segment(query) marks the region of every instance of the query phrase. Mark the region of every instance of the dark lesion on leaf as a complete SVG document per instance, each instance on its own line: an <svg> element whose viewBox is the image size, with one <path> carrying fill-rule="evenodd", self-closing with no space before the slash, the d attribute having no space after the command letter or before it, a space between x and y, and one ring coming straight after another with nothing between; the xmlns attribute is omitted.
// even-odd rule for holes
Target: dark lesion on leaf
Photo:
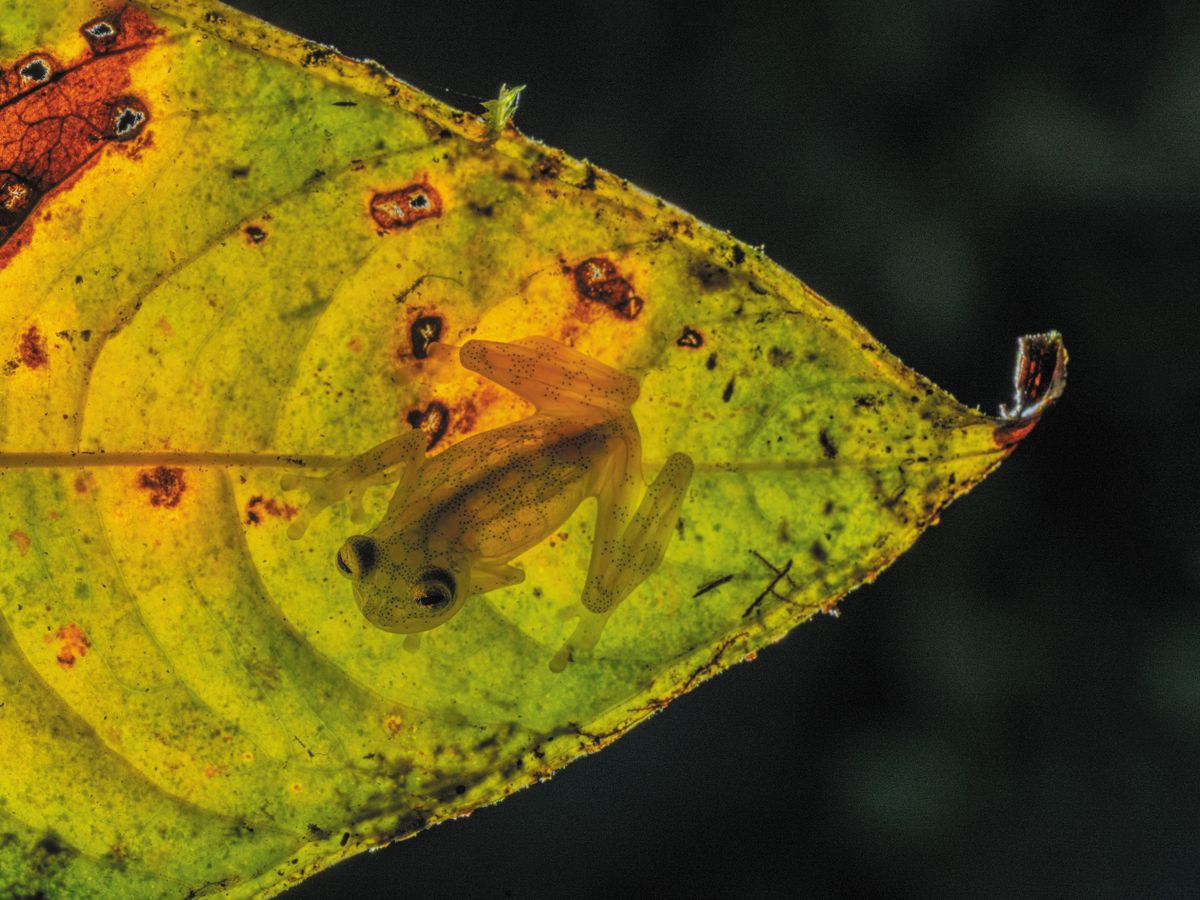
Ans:
<svg viewBox="0 0 1200 900"><path fill-rule="evenodd" d="M833 459L837 457L838 453L838 448L826 429L821 429L818 436L819 443L826 458Z"/></svg>
<svg viewBox="0 0 1200 900"><path fill-rule="evenodd" d="M110 104L106 132L106 137L115 141L130 141L141 132L148 119L148 112L141 100L135 97L130 96L117 99Z"/></svg>
<svg viewBox="0 0 1200 900"><path fill-rule="evenodd" d="M18 358L22 364L31 369L39 369L49 364L49 358L46 341L36 325L31 325L22 335L18 347Z"/></svg>
<svg viewBox="0 0 1200 900"><path fill-rule="evenodd" d="M47 83L55 71L55 67L52 61L48 56L40 54L28 58L17 64L16 70L21 88L31 87Z"/></svg>
<svg viewBox="0 0 1200 900"><path fill-rule="evenodd" d="M257 245L261 244L268 238L268 233L260 226L256 224L250 224L243 229L243 233L250 244Z"/></svg>
<svg viewBox="0 0 1200 900"><path fill-rule="evenodd" d="M684 326L683 331L675 342L677 346L686 348L697 349L701 348L704 344L704 339L702 334L689 326Z"/></svg>
<svg viewBox="0 0 1200 900"><path fill-rule="evenodd" d="M773 345L768 351L768 361L771 366L777 368L783 368L791 364L794 357L794 352Z"/></svg>
<svg viewBox="0 0 1200 900"><path fill-rule="evenodd" d="M430 344L440 340L443 332L443 319L436 315L422 315L415 319L409 328L412 354L415 359L427 359Z"/></svg>
<svg viewBox="0 0 1200 900"><path fill-rule="evenodd" d="M431 401L423 410L419 408L411 410L407 413L406 420L411 427L419 429L425 432L427 440L426 450L432 450L445 435L449 427L450 413L448 407L440 401Z"/></svg>
<svg viewBox="0 0 1200 900"><path fill-rule="evenodd" d="M616 265L609 259L597 256L588 258L580 262L571 269L576 292L583 300L604 305L621 318L631 320L637 318L646 303L636 292L631 282L621 274Z"/></svg>
<svg viewBox="0 0 1200 900"><path fill-rule="evenodd" d="M94 53L102 53L111 49L116 43L121 32L118 20L107 17L100 17L90 20L81 27L80 32L87 42Z"/></svg>
<svg viewBox="0 0 1200 900"><path fill-rule="evenodd" d="M690 273L699 283L704 290L713 291L725 289L730 285L731 277L727 269L709 260L699 260L690 267Z"/></svg>
<svg viewBox="0 0 1200 900"><path fill-rule="evenodd" d="M178 506L186 489L183 469L178 467L159 466L153 469L139 472L137 486L147 492L150 505L163 508L173 508Z"/></svg>

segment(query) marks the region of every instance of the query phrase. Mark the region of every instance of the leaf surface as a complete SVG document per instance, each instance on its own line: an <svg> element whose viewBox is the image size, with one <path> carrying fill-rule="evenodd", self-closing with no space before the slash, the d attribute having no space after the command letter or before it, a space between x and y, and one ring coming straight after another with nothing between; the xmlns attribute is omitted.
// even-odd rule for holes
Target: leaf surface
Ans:
<svg viewBox="0 0 1200 900"><path fill-rule="evenodd" d="M10 891L135 896L273 893L336 860L494 801L612 740L681 693L771 642L879 572L1014 447L1061 391L1066 357L1056 334L1025 340L1013 409L997 419L967 408L903 365L850 318L753 249L608 174L527 139L509 125L450 110L385 73L215 4L173 0L103 6L82 0L0 0L0 356L0 555L0 884ZM475 599L413 652L362 619L332 557L346 535L363 530L338 506L294 542L285 534L297 500L279 490L280 475L300 466L319 470L416 426L425 429L431 454L529 413L525 402L453 365L426 356L430 340L508 339L545 334L638 378L642 393L634 408L651 477L671 452L687 451L698 466L664 565L618 609L596 650L554 675L546 664L572 626L557 614L579 598L591 548L593 502L520 560L525 584ZM367 496L372 522L384 515L387 490Z"/></svg>

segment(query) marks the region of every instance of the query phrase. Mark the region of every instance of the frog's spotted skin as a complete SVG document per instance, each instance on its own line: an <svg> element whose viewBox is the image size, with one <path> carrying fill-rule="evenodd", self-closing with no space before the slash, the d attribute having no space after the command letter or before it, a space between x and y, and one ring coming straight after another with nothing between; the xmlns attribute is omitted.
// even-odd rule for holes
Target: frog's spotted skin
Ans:
<svg viewBox="0 0 1200 900"><path fill-rule="evenodd" d="M366 619L385 630L413 635L441 625L458 611L467 597L521 582L525 573L507 563L551 535L588 496L599 500L594 545L581 603L568 614L581 620L550 665L560 672L575 654L594 647L611 612L663 561L694 468L689 456L674 453L648 489L642 477L640 435L629 409L639 394L637 381L548 338L530 337L507 343L471 340L459 352L460 363L534 403L536 413L521 421L467 438L434 458L424 459L424 434L417 430L373 448L320 479L288 479L285 490L307 482L310 502L288 532L298 539L314 516L327 506L348 498L357 514L363 491L371 485L398 482L383 520L367 534L350 536L337 555L338 570L352 580L357 601ZM452 349L434 343L430 352L447 355Z"/></svg>

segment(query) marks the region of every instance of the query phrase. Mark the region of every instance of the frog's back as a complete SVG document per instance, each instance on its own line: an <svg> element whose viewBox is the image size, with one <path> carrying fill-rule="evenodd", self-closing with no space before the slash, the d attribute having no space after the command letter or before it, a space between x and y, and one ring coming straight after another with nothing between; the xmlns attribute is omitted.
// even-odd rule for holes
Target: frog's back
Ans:
<svg viewBox="0 0 1200 900"><path fill-rule="evenodd" d="M558 417L536 416L466 439L426 462L413 495L422 499L405 519L428 533L448 538L466 552L483 559L508 559L541 541L569 517L583 500L596 493L609 448L621 430L619 422L609 421L581 426Z"/></svg>

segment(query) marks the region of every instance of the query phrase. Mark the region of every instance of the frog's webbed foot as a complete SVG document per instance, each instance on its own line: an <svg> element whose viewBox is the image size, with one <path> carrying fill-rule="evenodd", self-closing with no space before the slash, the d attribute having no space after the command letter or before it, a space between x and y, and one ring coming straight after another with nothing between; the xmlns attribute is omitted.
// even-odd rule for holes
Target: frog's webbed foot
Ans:
<svg viewBox="0 0 1200 900"><path fill-rule="evenodd" d="M362 521L365 517L363 498L367 488L399 482L396 492L407 491L414 482L424 455L426 440L425 433L417 429L385 442L349 460L323 476L284 475L279 484L284 491L304 490L309 498L295 519L289 524L288 537L294 540L301 538L309 526L326 508L344 501L348 502L352 521Z"/></svg>
<svg viewBox="0 0 1200 900"><path fill-rule="evenodd" d="M551 671L561 672L577 653L589 651L595 646L610 615L627 596L658 568L662 561L673 533L694 468L692 461L686 454L676 453L668 459L619 538L612 540L615 530L610 523L599 520L593 552L593 561L580 606L566 611L565 617L579 616L579 621L571 635L550 663Z"/></svg>

